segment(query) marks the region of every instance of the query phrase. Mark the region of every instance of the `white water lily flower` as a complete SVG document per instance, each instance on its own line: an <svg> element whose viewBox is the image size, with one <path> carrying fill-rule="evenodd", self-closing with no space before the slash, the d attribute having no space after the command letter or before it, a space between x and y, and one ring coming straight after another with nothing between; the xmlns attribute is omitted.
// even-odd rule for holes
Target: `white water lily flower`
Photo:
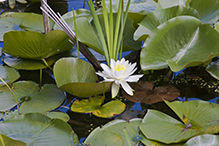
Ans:
<svg viewBox="0 0 219 146"><path fill-rule="evenodd" d="M132 96L133 94L133 90L129 85L127 82L136 82L144 75L132 75L137 69L136 67L135 69L136 63L132 64L127 61L126 62L124 58L122 58L120 62L119 59L116 63L113 59L111 59L110 64L111 69L105 64L101 63L101 68L102 66L103 70L104 71L95 73L97 74L102 77L103 77L105 82L113 82L111 92L112 92L112 96L113 98L118 94L120 85L120 83L125 92Z"/></svg>

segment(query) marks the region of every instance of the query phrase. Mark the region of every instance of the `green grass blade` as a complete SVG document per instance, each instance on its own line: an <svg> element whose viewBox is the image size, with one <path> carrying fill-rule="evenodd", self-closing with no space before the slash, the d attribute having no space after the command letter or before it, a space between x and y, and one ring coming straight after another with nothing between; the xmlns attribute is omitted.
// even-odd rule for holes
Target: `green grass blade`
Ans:
<svg viewBox="0 0 219 146"><path fill-rule="evenodd" d="M76 20L75 13L74 9L72 9L73 15L74 25L76 38L77 49L78 55L79 60L80 58L79 46L78 37L77 29Z"/></svg>
<svg viewBox="0 0 219 146"><path fill-rule="evenodd" d="M119 30L120 26L120 22L122 10L122 1L120 0L118 11L117 16L115 28L114 40L113 53L114 51L113 57L116 62L117 58L116 53L118 48L116 47L119 45L117 45Z"/></svg>
<svg viewBox="0 0 219 146"><path fill-rule="evenodd" d="M106 58L107 64L110 65L109 57L109 53L107 48L105 39L103 33L99 20L94 7L92 1L93 0L86 0L91 12L91 14L93 18L94 23L98 34L99 34L99 38L102 46L104 48L100 48L103 50L104 55Z"/></svg>

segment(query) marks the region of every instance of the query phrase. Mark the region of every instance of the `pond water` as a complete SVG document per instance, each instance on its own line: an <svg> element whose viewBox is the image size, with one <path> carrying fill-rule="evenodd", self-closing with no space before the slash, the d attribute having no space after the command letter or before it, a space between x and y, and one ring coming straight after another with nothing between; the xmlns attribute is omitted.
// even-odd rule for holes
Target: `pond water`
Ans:
<svg viewBox="0 0 219 146"><path fill-rule="evenodd" d="M169 77L170 81L166 81L166 78L169 71L168 69L165 69L157 71L150 71L146 73L142 80L145 81L153 81L155 86L156 87L165 85L170 84L174 86L180 90L180 95L174 100L179 100L183 101L190 100L205 100L216 103L218 102L219 94L218 82L213 78L206 72L204 67L192 67L188 68L176 73L172 73ZM62 107L56 109L68 113L71 118L68 123L69 123L82 141L84 140L93 129L106 123L114 119L122 119L129 120L136 117L142 118L145 114L148 108L155 109L162 111L171 115L173 114L162 101L151 105L139 102L135 103L121 98L122 102L123 100L127 106L127 110L122 114L116 117L110 119L98 118L90 114L81 114L70 111L68 108L75 99L76 98L68 93L66 100ZM54 10L57 11L61 10L61 14L65 13L72 10L72 8L77 9L82 8L83 6L87 7L86 3L82 0L71 0L67 1L54 1L49 3ZM39 3L32 3L28 4L17 4L13 10L2 4L0 4L0 12L16 11L29 12L39 12ZM32 80L39 83L39 71L30 71L20 70L21 78L18 80ZM43 73L43 83L56 83L52 77L52 73L49 69L45 69ZM3 43L0 41L0 47L3 47ZM127 52L122 55L125 56L131 52ZM105 99L110 101L110 96ZM132 59L131 56L133 55L129 55L128 58ZM2 56L0 62L2 64ZM102 59L102 55L98 57ZM99 54L94 55L98 56Z"/></svg>

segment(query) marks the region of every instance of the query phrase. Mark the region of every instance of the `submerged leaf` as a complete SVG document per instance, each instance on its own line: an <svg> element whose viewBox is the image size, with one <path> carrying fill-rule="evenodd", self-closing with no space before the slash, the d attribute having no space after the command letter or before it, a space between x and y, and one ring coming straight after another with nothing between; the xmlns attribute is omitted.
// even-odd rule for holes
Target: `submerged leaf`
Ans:
<svg viewBox="0 0 219 146"><path fill-rule="evenodd" d="M143 81L139 81L139 82L130 84L135 91L133 96L131 96L123 92L124 97L129 100L133 102L137 102L139 101L142 103L151 104L165 100L171 101L176 98L179 94L179 90L173 86L169 84L168 85L160 86L154 89L152 88L154 87L153 82Z"/></svg>

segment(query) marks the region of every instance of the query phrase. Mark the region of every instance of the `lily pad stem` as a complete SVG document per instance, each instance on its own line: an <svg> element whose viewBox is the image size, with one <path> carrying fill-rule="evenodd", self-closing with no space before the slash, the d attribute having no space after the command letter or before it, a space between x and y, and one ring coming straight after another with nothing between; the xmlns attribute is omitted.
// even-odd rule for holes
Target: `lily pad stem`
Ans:
<svg viewBox="0 0 219 146"><path fill-rule="evenodd" d="M128 135L126 129L124 128L123 130L127 141L129 146L132 146Z"/></svg>
<svg viewBox="0 0 219 146"><path fill-rule="evenodd" d="M172 70L169 70L165 78L165 81L168 81L172 73Z"/></svg>
<svg viewBox="0 0 219 146"><path fill-rule="evenodd" d="M8 84L0 77L0 79L7 87L10 91L14 97L17 105L17 109L19 110L19 103L17 99L17 98Z"/></svg>
<svg viewBox="0 0 219 146"><path fill-rule="evenodd" d="M50 67L45 59L42 59L42 60L47 67L53 71L54 70Z"/></svg>

